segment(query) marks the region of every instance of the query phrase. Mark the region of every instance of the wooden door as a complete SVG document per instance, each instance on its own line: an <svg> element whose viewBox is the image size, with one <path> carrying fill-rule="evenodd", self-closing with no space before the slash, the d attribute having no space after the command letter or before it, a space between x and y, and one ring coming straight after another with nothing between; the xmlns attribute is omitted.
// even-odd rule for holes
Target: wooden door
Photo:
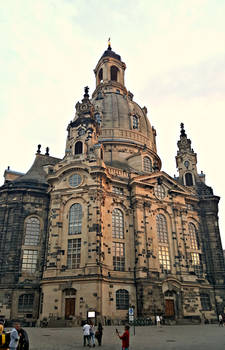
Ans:
<svg viewBox="0 0 225 350"><path fill-rule="evenodd" d="M165 302L165 316L175 316L174 304L174 300L168 299L166 299Z"/></svg>
<svg viewBox="0 0 225 350"><path fill-rule="evenodd" d="M68 319L70 315L71 316L75 316L75 298L66 298L65 301L65 318Z"/></svg>

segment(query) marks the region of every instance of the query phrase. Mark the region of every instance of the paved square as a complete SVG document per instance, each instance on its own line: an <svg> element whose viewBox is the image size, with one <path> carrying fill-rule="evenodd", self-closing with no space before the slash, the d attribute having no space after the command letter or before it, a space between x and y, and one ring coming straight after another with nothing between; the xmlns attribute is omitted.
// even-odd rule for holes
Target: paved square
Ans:
<svg viewBox="0 0 225 350"><path fill-rule="evenodd" d="M155 326L135 327L136 335L133 335L133 328L131 328L130 335L130 350L138 349L143 350L207 350L225 350L225 327L218 327L218 325L198 325L188 326L163 326L159 328ZM82 327L77 327L75 328L65 328L61 329L57 328L27 328L30 340L30 350L62 350L83 349ZM104 327L102 350L112 350L121 349L121 342L115 334L115 327L109 326ZM121 326L116 328L121 332L125 329ZM95 348L99 348L97 344Z"/></svg>

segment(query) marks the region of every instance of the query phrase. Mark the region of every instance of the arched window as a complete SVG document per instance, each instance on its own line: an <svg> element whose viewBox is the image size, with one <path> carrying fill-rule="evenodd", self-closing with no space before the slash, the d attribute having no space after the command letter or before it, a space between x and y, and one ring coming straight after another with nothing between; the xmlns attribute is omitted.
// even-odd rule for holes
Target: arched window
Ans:
<svg viewBox="0 0 225 350"><path fill-rule="evenodd" d="M137 116L135 115L133 115L133 129L138 129L138 126L139 122L138 124L139 121Z"/></svg>
<svg viewBox="0 0 225 350"><path fill-rule="evenodd" d="M148 157L144 157L143 163L144 171L146 172L150 172L148 173L152 172L152 163L150 158Z"/></svg>
<svg viewBox="0 0 225 350"><path fill-rule="evenodd" d="M75 154L82 154L83 152L83 145L81 141L77 141L79 142L76 142L75 147Z"/></svg>
<svg viewBox="0 0 225 350"><path fill-rule="evenodd" d="M111 80L113 81L117 81L118 79L117 80L118 76L118 73L119 71L117 67L115 66L111 66L110 70L111 76Z"/></svg>
<svg viewBox="0 0 225 350"><path fill-rule="evenodd" d="M193 223L189 223L188 227L189 231L190 239L190 247L191 249L195 249L197 250L199 249L197 237L197 234L195 225Z"/></svg>
<svg viewBox="0 0 225 350"><path fill-rule="evenodd" d="M116 209L113 210L112 215L112 237L115 238L119 238L123 239L124 237L124 218L123 214L121 210L116 208Z"/></svg>
<svg viewBox="0 0 225 350"><path fill-rule="evenodd" d="M31 217L27 219L25 223L25 236L24 245L37 245L39 244L40 234L40 221L38 218L34 217Z"/></svg>
<svg viewBox="0 0 225 350"><path fill-rule="evenodd" d="M121 289L116 291L116 309L125 310L127 310L129 307L129 295L128 291L124 289Z"/></svg>
<svg viewBox="0 0 225 350"><path fill-rule="evenodd" d="M101 83L103 80L103 69L101 68L98 74L99 83Z"/></svg>
<svg viewBox="0 0 225 350"><path fill-rule="evenodd" d="M157 231L158 239L159 243L168 243L168 237L167 224L165 216L161 214L158 214L156 218Z"/></svg>
<svg viewBox="0 0 225 350"><path fill-rule="evenodd" d="M33 307L34 299L34 294L23 294L19 296L18 305L18 311L23 312L28 311L32 311Z"/></svg>
<svg viewBox="0 0 225 350"><path fill-rule="evenodd" d="M77 234L81 233L82 227L82 207L79 203L75 203L70 207L69 214L69 234Z"/></svg>
<svg viewBox="0 0 225 350"><path fill-rule="evenodd" d="M185 176L185 182L186 186L193 186L193 178L191 173L186 173Z"/></svg>

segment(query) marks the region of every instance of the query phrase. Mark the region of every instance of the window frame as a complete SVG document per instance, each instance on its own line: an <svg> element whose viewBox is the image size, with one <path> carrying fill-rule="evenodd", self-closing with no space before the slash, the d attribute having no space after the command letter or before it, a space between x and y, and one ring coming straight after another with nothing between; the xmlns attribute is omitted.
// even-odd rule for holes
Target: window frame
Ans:
<svg viewBox="0 0 225 350"><path fill-rule="evenodd" d="M146 156L144 156L143 161L143 171L150 173L152 172L152 161L150 157Z"/></svg>
<svg viewBox="0 0 225 350"><path fill-rule="evenodd" d="M68 234L71 235L80 234L82 233L83 209L81 204L79 203L75 203L70 206L68 217Z"/></svg>
<svg viewBox="0 0 225 350"><path fill-rule="evenodd" d="M112 212L112 238L115 238L124 239L124 213L118 208L114 208Z"/></svg>
<svg viewBox="0 0 225 350"><path fill-rule="evenodd" d="M35 216L31 216L25 219L25 226L24 241L24 245L27 246L38 246L40 242L41 223L39 218ZM34 223L30 221L36 221L36 225ZM36 229L35 230L35 225L36 227ZM38 230L37 228L38 226ZM35 231L35 235L34 233ZM32 238L33 236L33 240Z"/></svg>
<svg viewBox="0 0 225 350"><path fill-rule="evenodd" d="M80 268L81 260L81 238L71 238L73 239L68 239L67 246L67 268L70 269L75 269ZM71 247L70 245L71 242Z"/></svg>
<svg viewBox="0 0 225 350"><path fill-rule="evenodd" d="M128 310L129 308L129 298L130 300L129 292L125 289L120 289L116 291L116 309L119 310Z"/></svg>
<svg viewBox="0 0 225 350"><path fill-rule="evenodd" d="M37 271L38 261L38 250L32 249L23 249L22 260L22 264L21 269L23 273L32 273L32 274L36 272ZM34 254L30 254L31 251ZM27 267L30 266L30 268ZM36 259L33 258L35 257ZM26 260L25 258L26 256Z"/></svg>
<svg viewBox="0 0 225 350"><path fill-rule="evenodd" d="M125 243L123 242L112 242L112 249L113 265L114 271L125 271Z"/></svg>
<svg viewBox="0 0 225 350"><path fill-rule="evenodd" d="M34 303L34 299L35 297L34 293L31 293L27 294L21 294L18 299L18 303L17 308L19 313L31 311L33 310Z"/></svg>

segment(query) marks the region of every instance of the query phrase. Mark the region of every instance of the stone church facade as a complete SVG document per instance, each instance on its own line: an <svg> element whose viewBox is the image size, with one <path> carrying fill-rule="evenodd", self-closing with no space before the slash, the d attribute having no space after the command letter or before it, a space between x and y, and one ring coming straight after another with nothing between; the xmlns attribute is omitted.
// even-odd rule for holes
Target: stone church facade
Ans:
<svg viewBox="0 0 225 350"><path fill-rule="evenodd" d="M197 157L182 125L176 160L179 177L173 178L161 170L161 161L156 150L156 132L148 120L146 107L141 108L133 99L132 93L126 89L124 81L125 64L109 45L95 67L96 88L90 99L87 87L82 101L77 103L75 117L68 125L65 155L63 159L51 157L48 148L43 155L39 144L33 165L26 174L20 174L7 169L5 173L5 182L0 191L0 316L9 319L21 319L32 322L45 318L62 319L75 319L78 324L87 317L88 311L95 311L96 317L104 323L126 319L129 307L134 307L135 317L152 317L159 313L170 319L216 319L218 313L224 311L225 301L225 271L223 254L218 223L218 205L219 199L205 183L204 175L197 172Z"/></svg>

